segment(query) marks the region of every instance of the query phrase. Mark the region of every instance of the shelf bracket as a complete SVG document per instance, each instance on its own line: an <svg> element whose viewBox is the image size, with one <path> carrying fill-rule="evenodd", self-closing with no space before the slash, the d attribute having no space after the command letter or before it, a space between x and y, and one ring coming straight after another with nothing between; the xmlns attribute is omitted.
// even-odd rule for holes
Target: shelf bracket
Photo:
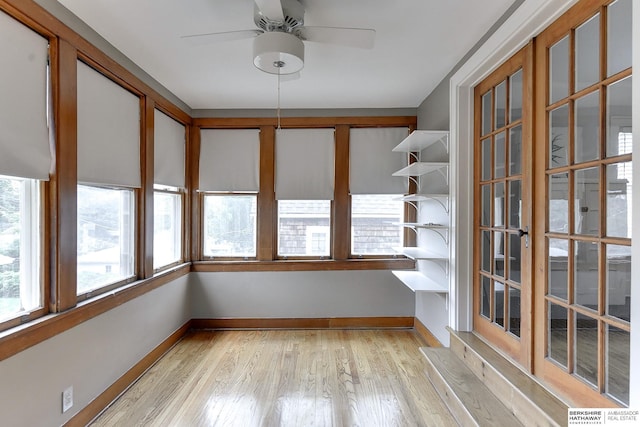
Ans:
<svg viewBox="0 0 640 427"><path fill-rule="evenodd" d="M445 180L445 181L448 186L449 182L448 171L449 167L447 166L446 168L442 168L437 171ZM442 169L446 169L446 173L444 170Z"/></svg>
<svg viewBox="0 0 640 427"><path fill-rule="evenodd" d="M440 236L446 245L448 245L449 244L448 239L448 231L447 229L429 228L427 227L424 229L429 230L430 230L434 232Z"/></svg>
<svg viewBox="0 0 640 427"><path fill-rule="evenodd" d="M447 214L448 212L449 214L449 200L450 198L449 197L445 198L447 199L447 203L445 204L440 198L436 196L432 196L426 195L425 197L431 200L433 200L440 204Z"/></svg>

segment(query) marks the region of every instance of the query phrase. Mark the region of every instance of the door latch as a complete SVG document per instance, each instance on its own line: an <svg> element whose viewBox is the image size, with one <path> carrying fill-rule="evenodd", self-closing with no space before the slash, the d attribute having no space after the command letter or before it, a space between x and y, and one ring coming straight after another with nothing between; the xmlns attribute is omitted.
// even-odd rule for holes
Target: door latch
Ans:
<svg viewBox="0 0 640 427"><path fill-rule="evenodd" d="M520 238L525 237L525 248L528 248L529 246L529 227L527 226L523 229L525 230L521 229L518 230L518 234Z"/></svg>

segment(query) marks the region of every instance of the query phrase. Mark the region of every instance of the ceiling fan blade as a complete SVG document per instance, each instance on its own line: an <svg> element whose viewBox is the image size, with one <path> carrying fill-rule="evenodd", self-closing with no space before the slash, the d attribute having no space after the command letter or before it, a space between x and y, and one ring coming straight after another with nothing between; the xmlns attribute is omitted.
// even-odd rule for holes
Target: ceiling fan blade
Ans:
<svg viewBox="0 0 640 427"><path fill-rule="evenodd" d="M200 34L182 36L181 38L194 45L203 45L217 42L221 42L237 40L257 37L259 35L263 33L263 31L255 29L257 30L245 30L221 32Z"/></svg>
<svg viewBox="0 0 640 427"><path fill-rule="evenodd" d="M264 17L268 18L270 21L279 22L284 22L284 15L282 7L281 0L255 0L256 5Z"/></svg>
<svg viewBox="0 0 640 427"><path fill-rule="evenodd" d="M356 28L324 27L313 26L309 27L303 26L295 29L294 32L299 38L306 41L333 44L358 48L367 49L372 49L375 41L375 30L371 29Z"/></svg>

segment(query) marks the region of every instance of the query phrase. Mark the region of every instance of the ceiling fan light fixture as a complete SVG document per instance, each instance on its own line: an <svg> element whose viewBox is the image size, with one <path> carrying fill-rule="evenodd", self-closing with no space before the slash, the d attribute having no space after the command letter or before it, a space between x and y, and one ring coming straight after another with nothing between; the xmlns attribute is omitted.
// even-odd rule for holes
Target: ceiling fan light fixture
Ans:
<svg viewBox="0 0 640 427"><path fill-rule="evenodd" d="M292 34L283 32L266 32L254 38L254 65L259 69L267 73L284 75L298 72L304 67L304 45L302 41Z"/></svg>

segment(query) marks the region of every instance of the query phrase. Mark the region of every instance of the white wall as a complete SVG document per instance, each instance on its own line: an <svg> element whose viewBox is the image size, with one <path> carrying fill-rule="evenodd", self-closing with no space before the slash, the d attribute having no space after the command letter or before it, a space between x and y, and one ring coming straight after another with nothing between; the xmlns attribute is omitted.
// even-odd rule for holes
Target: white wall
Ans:
<svg viewBox="0 0 640 427"><path fill-rule="evenodd" d="M13 427L28 426L60 426L93 400L157 346L190 319L188 274L176 280L156 289L0 362L0 424ZM61 392L69 386L73 386L74 396L74 406L63 415L61 409Z"/></svg>
<svg viewBox="0 0 640 427"><path fill-rule="evenodd" d="M341 317L395 317L414 316L414 294L393 276L391 271L319 271L297 272L235 272L191 273L190 278L192 297L192 315L194 319L203 318L314 318Z"/></svg>

